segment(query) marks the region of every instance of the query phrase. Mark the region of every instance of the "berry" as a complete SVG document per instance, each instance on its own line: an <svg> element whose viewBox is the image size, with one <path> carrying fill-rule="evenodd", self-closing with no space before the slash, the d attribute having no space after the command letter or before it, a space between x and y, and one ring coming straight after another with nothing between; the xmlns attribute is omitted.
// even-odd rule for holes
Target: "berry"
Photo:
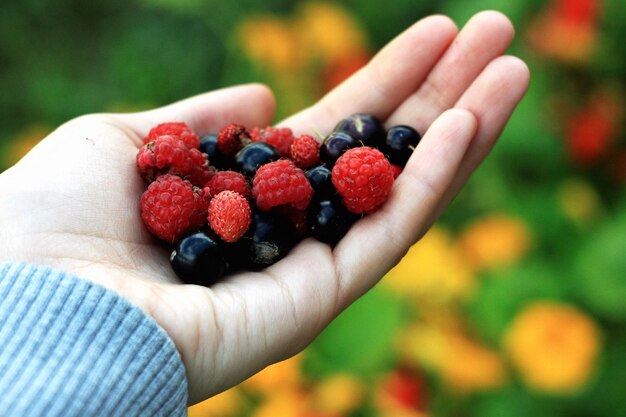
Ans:
<svg viewBox="0 0 626 417"><path fill-rule="evenodd" d="M193 169L183 178L189 181L194 185L201 188L208 182L212 179L215 173L215 169L207 165L197 165L191 168Z"/></svg>
<svg viewBox="0 0 626 417"><path fill-rule="evenodd" d="M290 146L294 140L293 131L289 128L278 128L269 126L263 129L254 128L251 133L251 138L253 142L262 142L270 144L277 150L281 157L290 158Z"/></svg>
<svg viewBox="0 0 626 417"><path fill-rule="evenodd" d="M290 149L291 158L298 167L305 169L316 165L319 161L319 144L311 135L301 135L292 142Z"/></svg>
<svg viewBox="0 0 626 417"><path fill-rule="evenodd" d="M338 159L332 171L332 181L338 193L342 196L344 205L353 213L370 213L375 211L385 202L391 191L393 180L393 170L390 163L380 151L370 147L359 147L347 151Z"/></svg>
<svg viewBox="0 0 626 417"><path fill-rule="evenodd" d="M200 141L200 151L206 154L208 158L210 165L217 168L224 169L228 169L230 166L230 158L220 152L217 147L217 135L211 134L203 137Z"/></svg>
<svg viewBox="0 0 626 417"><path fill-rule="evenodd" d="M208 286L216 282L219 278L223 276L227 270L228 266L224 252L218 243L218 239L206 232L200 231L187 236L181 239L177 244L170 257L170 264L177 275L181 280L187 284L192 284Z"/></svg>
<svg viewBox="0 0 626 417"><path fill-rule="evenodd" d="M188 148L198 148L200 143L198 136L192 131L186 123L180 122L170 122L168 123L162 123L151 129L147 136L143 139L143 143L146 144L155 140L160 136L169 135L174 137L183 141Z"/></svg>
<svg viewBox="0 0 626 417"><path fill-rule="evenodd" d="M184 180L177 176L168 174L160 177L150 184L141 197L140 205L142 219L149 230L160 238L172 243L181 236L205 223L208 209L208 200L201 189L192 185L189 181Z"/></svg>
<svg viewBox="0 0 626 417"><path fill-rule="evenodd" d="M284 257L295 244L294 233L293 227L288 220L283 217L270 213L259 212L254 214L246 238L239 240L246 242L245 251L245 258L249 268L254 269L262 269L275 263Z"/></svg>
<svg viewBox="0 0 626 417"><path fill-rule="evenodd" d="M274 147L265 143L251 143L246 146L236 154L234 163L235 169L249 178L253 178L259 167L271 162L278 160L281 157Z"/></svg>
<svg viewBox="0 0 626 417"><path fill-rule="evenodd" d="M246 178L241 173L233 171L217 171L209 183L207 184L210 189L212 197L226 190L235 191L247 199L251 198L251 193L250 186Z"/></svg>
<svg viewBox="0 0 626 417"><path fill-rule="evenodd" d="M229 157L234 156L244 145L250 138L250 137L244 126L231 123L220 130L220 131L217 137L217 147L220 152Z"/></svg>
<svg viewBox="0 0 626 417"><path fill-rule="evenodd" d="M332 198L337 194L331 179L332 177L331 170L325 166L319 165L306 171L305 175L308 179L314 191L314 199L319 200L323 200Z"/></svg>
<svg viewBox="0 0 626 417"><path fill-rule="evenodd" d="M399 125L389 129L386 134L384 143L379 149L387 156L390 163L404 167L421 139L421 137L416 130L409 126Z"/></svg>
<svg viewBox="0 0 626 417"><path fill-rule="evenodd" d="M393 176L394 180L400 175L403 169L403 167L401 166L392 164L392 168Z"/></svg>
<svg viewBox="0 0 626 417"><path fill-rule="evenodd" d="M348 117L339 122L334 129L334 131L341 131L349 133L360 143L365 146L376 147L385 140L385 131L383 126L377 118L371 115L363 113L358 113Z"/></svg>
<svg viewBox="0 0 626 417"><path fill-rule="evenodd" d="M226 242L230 243L235 242L243 236L249 227L251 220L251 211L247 199L238 193L233 191L226 190L219 193L212 198L209 205L208 214L208 221L212 230Z"/></svg>
<svg viewBox="0 0 626 417"><path fill-rule="evenodd" d="M297 209L291 206L287 205L283 205L275 208L272 212L288 220L291 224L296 237L300 240L308 237L309 227L308 228L307 217L308 215L306 210Z"/></svg>
<svg viewBox="0 0 626 417"><path fill-rule="evenodd" d="M169 173L182 176L189 174L195 166L204 166L208 164L206 156L197 149L188 148L182 141L168 135L163 135L141 147L137 155L136 160L139 171L146 181L150 182L157 178L161 174Z"/></svg>
<svg viewBox="0 0 626 417"><path fill-rule="evenodd" d="M256 200L257 207L263 211L267 211L274 207L282 205L290 205L296 209L302 210L306 209L313 195L313 190L303 171L299 168L290 160L282 159L277 161L269 163L259 168L254 178L252 192L253 196Z"/></svg>
<svg viewBox="0 0 626 417"><path fill-rule="evenodd" d="M359 217L354 214L350 213L341 203L333 199L334 200L322 200L313 202L309 208L309 215L308 217L310 230L313 237L322 242L334 245L345 235L351 226Z"/></svg>
<svg viewBox="0 0 626 417"><path fill-rule="evenodd" d="M331 167L333 166L335 162L345 151L358 145L357 141L350 133L340 131L338 132L333 132L326 137L320 147L319 153L320 159L326 166Z"/></svg>

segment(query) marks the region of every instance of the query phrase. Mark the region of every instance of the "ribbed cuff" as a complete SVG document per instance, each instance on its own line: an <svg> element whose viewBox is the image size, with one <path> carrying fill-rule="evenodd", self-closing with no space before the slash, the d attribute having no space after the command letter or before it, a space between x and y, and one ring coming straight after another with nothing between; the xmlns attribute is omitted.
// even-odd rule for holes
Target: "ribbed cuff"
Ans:
<svg viewBox="0 0 626 417"><path fill-rule="evenodd" d="M62 272L39 266L8 263L0 263L0 416L56 417L119 416L186 416L187 390L184 366L173 342L154 320L116 294L98 285Z"/></svg>

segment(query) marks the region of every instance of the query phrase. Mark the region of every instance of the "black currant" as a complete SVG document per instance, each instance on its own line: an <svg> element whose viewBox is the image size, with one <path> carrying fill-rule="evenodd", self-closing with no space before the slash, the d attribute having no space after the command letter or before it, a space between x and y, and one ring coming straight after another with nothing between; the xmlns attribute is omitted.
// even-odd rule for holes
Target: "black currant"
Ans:
<svg viewBox="0 0 626 417"><path fill-rule="evenodd" d="M349 149L359 145L359 142L349 133L341 131L337 131L329 134L324 140L319 151L320 161L331 169L335 162L343 153Z"/></svg>
<svg viewBox="0 0 626 417"><path fill-rule="evenodd" d="M260 270L273 264L283 258L296 243L295 232L291 223L285 218L269 212L257 212L253 214L252 221L246 235L237 242L237 253L233 252L231 256L236 254L238 259L232 259L238 266L249 269L256 270Z"/></svg>
<svg viewBox="0 0 626 417"><path fill-rule="evenodd" d="M232 165L232 159L223 154L218 150L217 145L217 135L211 134L205 136L201 138L200 143L200 151L207 154L210 165L220 169L230 169Z"/></svg>
<svg viewBox="0 0 626 417"><path fill-rule="evenodd" d="M334 246L347 232L353 223L360 217L350 212L336 199L329 200L313 201L309 208L309 214L308 218L311 235L320 241Z"/></svg>
<svg viewBox="0 0 626 417"><path fill-rule="evenodd" d="M417 131L409 126L399 125L391 128L387 131L384 144L380 149L388 158L390 163L404 167L406 164L416 146L420 143L421 137Z"/></svg>
<svg viewBox="0 0 626 417"><path fill-rule="evenodd" d="M369 114L361 113L357 113L345 118L336 125L334 131L342 131L350 134L359 142L364 146L377 147L384 141L385 134L385 130L381 122L375 117Z"/></svg>
<svg viewBox="0 0 626 417"><path fill-rule="evenodd" d="M179 278L185 283L209 286L214 283L226 273L228 266L224 253L218 243L218 239L207 232L201 231L189 235L181 239L176 245L170 256L170 262L173 269Z"/></svg>
<svg viewBox="0 0 626 417"><path fill-rule="evenodd" d="M235 169L250 178L253 178L259 167L268 163L278 160L280 156L277 150L271 145L261 142L255 142L247 145L238 152L235 157Z"/></svg>
<svg viewBox="0 0 626 417"><path fill-rule="evenodd" d="M331 170L325 166L319 165L305 171L305 175L311 184L314 191L313 198L317 200L323 200L332 198L337 194L331 179L332 175Z"/></svg>

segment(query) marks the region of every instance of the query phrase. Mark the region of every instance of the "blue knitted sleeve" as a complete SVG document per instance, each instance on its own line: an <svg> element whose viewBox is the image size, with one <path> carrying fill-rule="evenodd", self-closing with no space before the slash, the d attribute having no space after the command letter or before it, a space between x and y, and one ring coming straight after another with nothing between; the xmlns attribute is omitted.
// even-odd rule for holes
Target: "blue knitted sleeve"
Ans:
<svg viewBox="0 0 626 417"><path fill-rule="evenodd" d="M186 416L187 390L184 366L174 344L162 328L150 317L118 295L98 285L71 275L45 267L11 263L0 263L0 417L27 417L156 416Z"/></svg>

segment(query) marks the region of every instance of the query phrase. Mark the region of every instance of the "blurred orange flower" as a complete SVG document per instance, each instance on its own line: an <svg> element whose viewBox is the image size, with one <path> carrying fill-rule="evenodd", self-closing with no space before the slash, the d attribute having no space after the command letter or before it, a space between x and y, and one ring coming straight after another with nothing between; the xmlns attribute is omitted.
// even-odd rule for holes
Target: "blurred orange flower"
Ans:
<svg viewBox="0 0 626 417"><path fill-rule="evenodd" d="M237 387L234 387L198 404L188 408L188 413L189 417L228 417L236 415L241 410L243 398L240 391Z"/></svg>
<svg viewBox="0 0 626 417"><path fill-rule="evenodd" d="M278 394L267 397L251 415L253 417L303 417L309 412L310 402L310 396L307 392L294 388L283 391Z"/></svg>
<svg viewBox="0 0 626 417"><path fill-rule="evenodd" d="M504 343L511 360L527 384L535 390L556 393L574 391L582 387L592 375L601 344L599 330L591 318L570 305L547 301L536 302L527 306L517 315L505 336Z"/></svg>
<svg viewBox="0 0 626 417"><path fill-rule="evenodd" d="M527 32L530 45L542 54L567 62L578 62L586 60L591 54L598 38L598 27L597 23L601 8L600 0L554 0L546 10L533 21Z"/></svg>
<svg viewBox="0 0 626 417"><path fill-rule="evenodd" d="M300 384L301 380L300 363L302 355L297 355L289 359L279 362L268 367L251 377L242 383L243 387L248 390L268 394L290 389Z"/></svg>
<svg viewBox="0 0 626 417"><path fill-rule="evenodd" d="M448 386L459 391L468 392L489 390L497 388L506 383L507 375L504 362L500 355L469 336L464 332L459 317L456 321L438 322L425 322L414 325L406 331L400 341L402 351L407 359L413 359L426 368L436 372Z"/></svg>
<svg viewBox="0 0 626 417"><path fill-rule="evenodd" d="M494 214L475 221L466 228L459 238L458 246L475 271L478 271L489 268L506 266L522 258L531 247L531 237L528 229L522 220L505 214Z"/></svg>
<svg viewBox="0 0 626 417"><path fill-rule="evenodd" d="M441 374L445 382L450 386L460 391L468 392L490 390L500 387L506 382L507 378L504 362L498 354L475 340L462 333L450 333L445 336L445 347L442 361L439 365Z"/></svg>
<svg viewBox="0 0 626 417"><path fill-rule="evenodd" d="M419 242L412 247L398 265L388 273L382 282L384 286L398 293L417 297L420 302L427 304L440 304L466 298L470 294L474 284L473 276L469 267L455 246L449 233L439 226L434 226Z"/></svg>
<svg viewBox="0 0 626 417"><path fill-rule="evenodd" d="M290 23L283 19L271 16L260 16L250 18L241 23L237 30L239 42L245 55L275 71L282 72L294 71L302 66L303 52L296 33Z"/></svg>

